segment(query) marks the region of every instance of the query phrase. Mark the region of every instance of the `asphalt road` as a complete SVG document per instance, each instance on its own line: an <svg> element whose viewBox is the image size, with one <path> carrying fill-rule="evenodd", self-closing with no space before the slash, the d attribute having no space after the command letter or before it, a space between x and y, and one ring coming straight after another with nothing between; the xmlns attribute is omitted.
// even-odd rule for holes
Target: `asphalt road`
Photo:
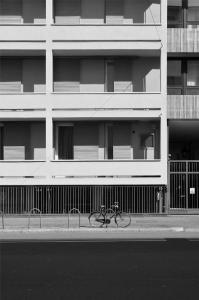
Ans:
<svg viewBox="0 0 199 300"><path fill-rule="evenodd" d="M1 242L0 245L1 262L0 266L1 282L1 300L21 300L26 299L31 300L84 299L88 300L117 299L115 300L142 299L160 300L167 299L172 300L195 299L199 299L199 240L169 239L171 240L143 241L95 241L81 242L67 241L37 242L31 241L19 242Z"/></svg>

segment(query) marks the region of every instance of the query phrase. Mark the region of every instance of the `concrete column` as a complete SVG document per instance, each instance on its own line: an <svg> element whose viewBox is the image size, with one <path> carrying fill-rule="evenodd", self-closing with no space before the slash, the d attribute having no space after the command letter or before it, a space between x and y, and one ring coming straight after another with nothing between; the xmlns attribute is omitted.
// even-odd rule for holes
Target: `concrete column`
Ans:
<svg viewBox="0 0 199 300"><path fill-rule="evenodd" d="M104 125L105 124L101 123L99 125L99 147L98 156L99 160L104 160L105 156L105 133L104 135L105 131Z"/></svg>
<svg viewBox="0 0 199 300"><path fill-rule="evenodd" d="M48 104L46 114L46 158L47 162L50 162L53 158L54 160L53 153L53 128L52 111L50 99L50 97L48 97L48 95L50 96L53 91L53 56L52 49L50 49L50 45L48 45L49 47L46 51L46 91L49 102L48 100Z"/></svg>
<svg viewBox="0 0 199 300"><path fill-rule="evenodd" d="M51 108L48 108L46 114L46 161L49 162L53 159L54 159L53 154L53 127L52 112Z"/></svg>
<svg viewBox="0 0 199 300"><path fill-rule="evenodd" d="M46 24L48 25L52 25L50 24L54 23L53 16L53 2L55 1L51 0L46 0Z"/></svg>
<svg viewBox="0 0 199 300"><path fill-rule="evenodd" d="M52 49L47 49L46 52L46 93L48 94L53 92L53 56Z"/></svg>

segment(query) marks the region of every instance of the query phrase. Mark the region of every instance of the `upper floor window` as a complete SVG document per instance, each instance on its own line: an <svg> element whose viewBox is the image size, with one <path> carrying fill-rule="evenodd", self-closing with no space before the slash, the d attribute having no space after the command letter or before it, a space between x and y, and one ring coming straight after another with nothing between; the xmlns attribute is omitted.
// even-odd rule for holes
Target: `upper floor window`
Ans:
<svg viewBox="0 0 199 300"><path fill-rule="evenodd" d="M0 0L0 24L22 24L26 23L27 24L31 23L36 24L41 24L45 23L46 15L46 1L44 0L24 0L26 1L20 0Z"/></svg>
<svg viewBox="0 0 199 300"><path fill-rule="evenodd" d="M54 0L54 22L57 24L131 24L135 23L148 24L160 24L160 0L149 0L145 1L135 0L134 1L130 0Z"/></svg>
<svg viewBox="0 0 199 300"><path fill-rule="evenodd" d="M184 95L182 94L191 95L198 95L199 93L199 60L197 59L172 59L168 61L168 69L167 71L168 77L167 81L168 85L168 94L173 95Z"/></svg>
<svg viewBox="0 0 199 300"><path fill-rule="evenodd" d="M197 0L168 0L168 27L175 28L177 27L182 28L194 28L199 26L199 1Z"/></svg>

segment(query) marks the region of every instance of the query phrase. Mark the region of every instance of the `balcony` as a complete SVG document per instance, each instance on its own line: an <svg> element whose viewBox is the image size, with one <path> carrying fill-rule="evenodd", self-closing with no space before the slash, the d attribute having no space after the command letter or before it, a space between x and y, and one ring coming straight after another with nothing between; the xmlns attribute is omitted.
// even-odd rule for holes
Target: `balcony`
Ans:
<svg viewBox="0 0 199 300"><path fill-rule="evenodd" d="M0 160L11 161L36 160L36 161L41 160L45 160L45 150L46 152L45 145L45 122L37 122L29 121L25 122L23 121L11 122L7 121L3 121L0 125Z"/></svg>
<svg viewBox="0 0 199 300"><path fill-rule="evenodd" d="M33 93L45 93L45 61L44 57L10 57L2 56L0 59L1 70L0 71L0 94L12 94Z"/></svg>
<svg viewBox="0 0 199 300"><path fill-rule="evenodd" d="M170 53L198 53L199 51L199 28L168 28L167 40L168 46L167 51Z"/></svg>
<svg viewBox="0 0 199 300"><path fill-rule="evenodd" d="M74 58L66 57L54 57L54 93L101 93L105 92L110 93L130 93L135 92L152 93L156 93L160 92L160 57L123 57L118 58L90 57L84 58L78 57Z"/></svg>
<svg viewBox="0 0 199 300"><path fill-rule="evenodd" d="M54 122L54 138L55 160L83 160L87 161L92 160L132 160L136 159L141 160L152 160L160 158L160 123L156 120L147 122L136 120L135 121L121 122L114 121L105 123L97 121L93 122Z"/></svg>
<svg viewBox="0 0 199 300"><path fill-rule="evenodd" d="M46 20L46 1L44 0L38 0L34 1L30 0L23 1L19 0L14 0L10 1L1 1L0 8L0 25L9 24L19 25L26 24L44 24Z"/></svg>
<svg viewBox="0 0 199 300"><path fill-rule="evenodd" d="M78 0L70 1L54 0L54 20L55 24L60 24L69 25L73 24L77 25L80 24L105 24L109 25L122 24L160 24L160 1L154 0L150 0L143 3L138 0L130 1L132 0L119 0L115 1L109 0Z"/></svg>
<svg viewBox="0 0 199 300"><path fill-rule="evenodd" d="M168 95L167 100L167 106L168 110L167 111L167 115L168 119L199 119L199 95Z"/></svg>

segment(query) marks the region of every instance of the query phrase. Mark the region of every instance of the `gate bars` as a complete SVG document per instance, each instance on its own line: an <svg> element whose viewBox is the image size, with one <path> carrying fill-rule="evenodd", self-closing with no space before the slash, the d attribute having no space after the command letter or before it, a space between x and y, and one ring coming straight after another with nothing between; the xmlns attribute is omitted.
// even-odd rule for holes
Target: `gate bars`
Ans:
<svg viewBox="0 0 199 300"><path fill-rule="evenodd" d="M172 210L179 210L183 211L192 210L199 210L199 161L169 161L170 181L170 204L169 208Z"/></svg>
<svg viewBox="0 0 199 300"><path fill-rule="evenodd" d="M119 202L119 206L121 211L137 214L156 214L164 212L165 202L165 192L164 187L158 186L0 186L0 210L5 214L16 214L20 215L27 214L32 208L37 208L43 215L68 213L71 209L75 207L82 213L89 213L94 210L98 209L100 205L104 204L106 207L110 207L115 201Z"/></svg>

